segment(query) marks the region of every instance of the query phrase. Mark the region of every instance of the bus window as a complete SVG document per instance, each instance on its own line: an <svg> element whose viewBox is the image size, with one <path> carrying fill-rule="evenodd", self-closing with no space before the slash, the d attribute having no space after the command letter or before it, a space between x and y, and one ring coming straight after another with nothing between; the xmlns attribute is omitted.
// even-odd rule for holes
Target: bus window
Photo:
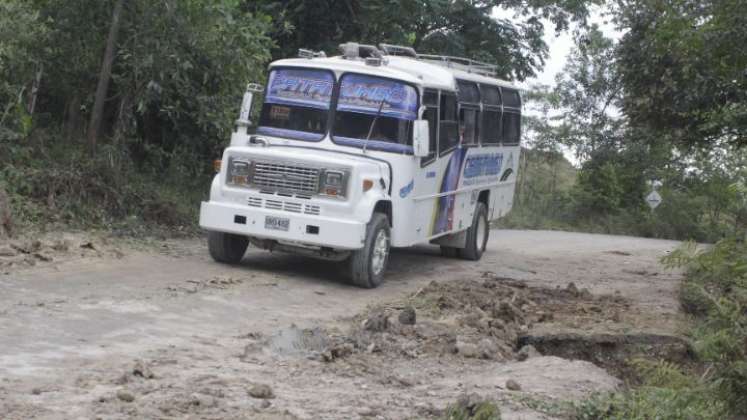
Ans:
<svg viewBox="0 0 747 420"><path fill-rule="evenodd" d="M458 99L460 103L479 104L480 100L480 93L476 84L472 82L457 80L458 88Z"/></svg>
<svg viewBox="0 0 747 420"><path fill-rule="evenodd" d="M426 89L423 95L423 105L428 106L436 107L436 109L439 105L438 98L438 91L430 90L431 89Z"/></svg>
<svg viewBox="0 0 747 420"><path fill-rule="evenodd" d="M486 106L500 106L502 102L499 88L494 86L480 84L481 103Z"/></svg>
<svg viewBox="0 0 747 420"><path fill-rule="evenodd" d="M480 139L483 144L496 144L500 142L501 134L501 112L500 108L496 108L486 107L482 112L482 126L480 132Z"/></svg>
<svg viewBox="0 0 747 420"><path fill-rule="evenodd" d="M519 113L515 112L504 112L502 126L503 130L503 143L507 145L514 145L519 144L520 138L520 131L521 117Z"/></svg>
<svg viewBox="0 0 747 420"><path fill-rule="evenodd" d="M412 152L412 123L417 117L419 99L417 91L414 87L403 82L363 74L347 73L340 78L339 94L332 132L332 141L338 144L357 147L367 147L368 149L398 152Z"/></svg>
<svg viewBox="0 0 747 420"><path fill-rule="evenodd" d="M321 140L327 131L327 124L334 82L334 75L331 71L308 69L288 68L272 69L268 81L268 85L263 106L261 111L257 133L266 135L279 136L300 140L315 141Z"/></svg>
<svg viewBox="0 0 747 420"><path fill-rule="evenodd" d="M456 96L450 93L442 92L440 102L440 117L438 137L438 142L439 154L442 155L456 147L459 141L458 131L457 108Z"/></svg>
<svg viewBox="0 0 747 420"><path fill-rule="evenodd" d="M423 119L427 120L429 124L429 152L428 156L423 158L422 162L423 164L427 163L431 161L435 158L438 147L437 137L438 129L438 107L427 107L423 115Z"/></svg>
<svg viewBox="0 0 747 420"><path fill-rule="evenodd" d="M506 107L521 108L521 100L518 91L513 89L502 88L502 93L503 105Z"/></svg>
<svg viewBox="0 0 747 420"><path fill-rule="evenodd" d="M468 145L477 144L478 124L478 120L479 110L472 108L464 107L460 109L460 127L463 144Z"/></svg>

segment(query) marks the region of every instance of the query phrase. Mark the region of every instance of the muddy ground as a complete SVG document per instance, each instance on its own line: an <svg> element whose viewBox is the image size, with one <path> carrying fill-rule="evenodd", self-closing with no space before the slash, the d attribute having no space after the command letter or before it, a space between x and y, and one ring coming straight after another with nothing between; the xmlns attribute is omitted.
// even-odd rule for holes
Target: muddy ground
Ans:
<svg viewBox="0 0 747 420"><path fill-rule="evenodd" d="M336 264L251 249L240 266L230 267L209 261L202 239L153 241L146 243L82 234L51 235L0 243L0 419L152 418L265 419L438 418L446 407L464 395L496 401L505 418L529 419L561 417L567 413L558 407L596 392L617 389L636 379L624 361L645 354L680 360L688 358L687 344L677 336L687 326L675 299L680 274L664 271L656 261L678 244L670 241L557 232L493 230L487 252L478 263L440 257L438 248L427 246L393 252L386 284L375 290L359 290L343 283Z"/></svg>

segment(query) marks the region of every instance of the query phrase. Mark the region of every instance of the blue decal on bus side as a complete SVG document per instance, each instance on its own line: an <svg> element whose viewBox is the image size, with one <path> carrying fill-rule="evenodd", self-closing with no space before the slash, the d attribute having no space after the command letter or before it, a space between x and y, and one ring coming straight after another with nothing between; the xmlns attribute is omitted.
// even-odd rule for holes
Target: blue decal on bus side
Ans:
<svg viewBox="0 0 747 420"><path fill-rule="evenodd" d="M411 193L414 188L414 180L411 180L408 184L401 188L399 194L401 198L405 198L406 197Z"/></svg>
<svg viewBox="0 0 747 420"><path fill-rule="evenodd" d="M478 185L493 181L497 181L503 165L504 156L503 153L492 153L488 154L478 154L470 156L465 163L464 176L465 179L463 183L466 186Z"/></svg>
<svg viewBox="0 0 747 420"><path fill-rule="evenodd" d="M456 194L450 194L438 198L433 226L432 235L448 231L453 230L453 217L456 199ZM441 185L440 193L455 191L458 187L464 161L468 148L457 147L452 154L447 166Z"/></svg>

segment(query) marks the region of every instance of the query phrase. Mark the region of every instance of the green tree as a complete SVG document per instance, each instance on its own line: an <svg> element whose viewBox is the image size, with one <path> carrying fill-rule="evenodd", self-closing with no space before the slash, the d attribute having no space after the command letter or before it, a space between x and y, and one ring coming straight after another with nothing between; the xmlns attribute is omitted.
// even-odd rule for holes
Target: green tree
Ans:
<svg viewBox="0 0 747 420"><path fill-rule="evenodd" d="M666 141L687 148L702 146L708 147L724 141L737 145L747 145L747 50L741 47L747 43L747 19L743 0L620 0L616 8L616 22L626 33L621 39L617 54L617 70L626 93L622 105L623 112L628 116L629 122L647 132L651 141Z"/></svg>
<svg viewBox="0 0 747 420"><path fill-rule="evenodd" d="M43 68L43 59L46 46L50 37L48 25L38 11L27 2L0 0L0 141L11 138L15 139L19 133L27 135L31 128L30 105L35 87L36 76Z"/></svg>
<svg viewBox="0 0 747 420"><path fill-rule="evenodd" d="M311 2L300 0L262 0L244 2L247 9L270 15L275 18L273 37L279 46L274 52L275 57L294 56L298 48L314 48L336 53L338 44L349 41L377 44L381 42L411 45L421 53L434 53L461 56L496 63L500 77L522 80L533 75L543 66L548 54L547 46L543 40L544 30L541 18L549 19L555 26L555 32L567 30L573 21L585 25L589 4L599 4L597 0L571 0L567 1L545 0L496 0L481 2L458 0L326 0ZM515 12L513 20L494 18L493 13L500 9Z"/></svg>
<svg viewBox="0 0 747 420"><path fill-rule="evenodd" d="M592 26L588 31L577 35L575 41L575 48L571 51L564 69L557 77L555 91L557 98L557 106L565 112L556 131L558 140L574 150L578 158L582 160L590 158L594 153L602 149L621 149L625 147L623 140L624 132L624 123L618 112L622 94L615 69L614 44L596 26Z"/></svg>

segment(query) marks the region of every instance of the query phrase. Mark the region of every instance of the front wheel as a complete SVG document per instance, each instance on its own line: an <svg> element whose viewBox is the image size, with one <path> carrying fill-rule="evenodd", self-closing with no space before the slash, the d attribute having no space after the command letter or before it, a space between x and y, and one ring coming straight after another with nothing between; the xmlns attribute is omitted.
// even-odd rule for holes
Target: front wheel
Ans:
<svg viewBox="0 0 747 420"><path fill-rule="evenodd" d="M223 263L234 264L239 263L245 254L250 238L240 235L212 231L208 231L208 246L210 255L215 261Z"/></svg>
<svg viewBox="0 0 747 420"><path fill-rule="evenodd" d="M358 250L354 251L348 261L351 281L354 285L364 288L376 288L382 283L389 256L391 237L389 222L388 218L383 213L374 213L367 227L366 237L364 247Z"/></svg>
<svg viewBox="0 0 747 420"><path fill-rule="evenodd" d="M476 261L480 259L486 247L489 234L489 225L487 215L487 209L484 203L478 201L475 211L472 224L468 230L467 235L466 247L459 250L460 256L464 259Z"/></svg>

